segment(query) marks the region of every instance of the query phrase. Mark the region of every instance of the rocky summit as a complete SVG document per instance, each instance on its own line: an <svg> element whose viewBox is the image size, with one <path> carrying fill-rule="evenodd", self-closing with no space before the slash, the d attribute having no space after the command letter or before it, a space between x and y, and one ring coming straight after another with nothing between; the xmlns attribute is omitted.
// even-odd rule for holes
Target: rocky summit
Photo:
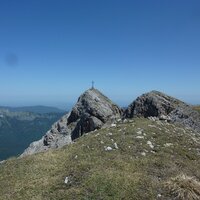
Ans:
<svg viewBox="0 0 200 200"><path fill-rule="evenodd" d="M160 119L161 120L165 120L178 123L191 128L197 131L200 131L200 114L196 111L193 108L193 107L175 98L169 96L163 93L156 91L151 91L151 92L143 94L130 104L126 110L125 109L124 117L126 118L141 117L155 117Z"/></svg>
<svg viewBox="0 0 200 200"><path fill-rule="evenodd" d="M52 128L38 141L32 143L24 152L21 156L32 154L39 152L45 151L49 149L59 148L65 145L70 143L84 134L95 130L104 127L110 126L121 118L127 118L141 117L150 118L156 120L163 120L178 123L185 126L193 129L198 132L200 131L200 112L195 111L193 107L177 99L160 92L156 91L152 91L139 96L136 100L132 102L124 112L115 104L111 100L96 89L92 88L83 93L78 99L76 104L69 113L63 116L60 120L53 124Z"/></svg>
<svg viewBox="0 0 200 200"><path fill-rule="evenodd" d="M85 133L87 133L96 129L100 129L101 127L106 126L110 124L115 122L117 119L121 118L122 113L121 109L99 91L96 89L92 88L83 93L78 99L78 101L71 111L54 124L50 130L38 141L32 143L24 152L21 157L50 149L51 148L58 148L71 143L75 139L79 137Z"/></svg>

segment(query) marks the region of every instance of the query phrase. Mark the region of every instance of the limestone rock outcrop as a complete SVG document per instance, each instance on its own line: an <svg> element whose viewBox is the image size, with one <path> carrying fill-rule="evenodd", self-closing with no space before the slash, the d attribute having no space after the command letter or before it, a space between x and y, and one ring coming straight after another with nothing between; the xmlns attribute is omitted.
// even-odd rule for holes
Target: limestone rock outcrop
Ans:
<svg viewBox="0 0 200 200"><path fill-rule="evenodd" d="M66 115L63 116L60 120L56 122L48 132L38 141L32 143L24 152L21 156L23 156L40 152L47 150L51 148L59 148L67 144L69 144L74 140L84 134L112 123L121 117L122 113L121 109L109 99L96 89L93 88L88 90L79 97L78 101L71 111Z"/></svg>
<svg viewBox="0 0 200 200"><path fill-rule="evenodd" d="M189 127L197 131L200 131L200 115L197 111L193 110L192 106L189 105L175 98L169 96L163 93L156 91L151 91L151 92L143 94L130 104L126 110L125 109L124 116L125 118L142 117L157 117L162 120L166 120L179 123L187 127Z"/></svg>

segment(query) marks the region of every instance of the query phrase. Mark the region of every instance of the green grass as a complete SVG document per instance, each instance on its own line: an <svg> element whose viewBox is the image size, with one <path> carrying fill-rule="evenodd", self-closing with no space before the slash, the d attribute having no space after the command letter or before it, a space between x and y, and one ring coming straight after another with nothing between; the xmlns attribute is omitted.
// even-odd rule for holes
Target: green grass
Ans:
<svg viewBox="0 0 200 200"><path fill-rule="evenodd" d="M200 181L200 138L191 131L163 122L155 122L145 119L136 119L133 121L125 123L119 123L115 128L107 128L92 132L84 136L77 140L73 144L58 150L53 150L19 159L13 158L0 165L0 199L27 200L64 200L68 199L77 200L81 199L86 200L98 199L101 200L129 199L140 200L156 200L159 193L163 199L171 199L170 192L165 187L165 183L173 178L183 174L193 177ZM113 147L113 151L104 151L107 146ZM69 183L65 185L64 181L66 176L69 177ZM114 143L117 143L118 149L114 149ZM151 141L153 148L146 142ZM144 131L139 135L140 128ZM144 138L136 138L139 136L144 136Z"/></svg>

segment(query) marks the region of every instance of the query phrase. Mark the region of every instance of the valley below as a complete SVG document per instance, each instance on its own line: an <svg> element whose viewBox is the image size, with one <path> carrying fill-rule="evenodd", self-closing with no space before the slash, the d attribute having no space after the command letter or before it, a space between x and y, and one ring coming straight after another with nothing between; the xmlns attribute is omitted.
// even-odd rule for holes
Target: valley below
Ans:
<svg viewBox="0 0 200 200"><path fill-rule="evenodd" d="M64 115L64 112L60 112L54 113L55 112L47 113L41 113L10 110L11 109L0 108L0 160L3 160L13 156L16 156L22 153L25 148L32 142L41 138L46 131L50 128L52 124L56 121L63 115ZM26 110L25 108L22 109ZM36 111L39 112L39 110Z"/></svg>

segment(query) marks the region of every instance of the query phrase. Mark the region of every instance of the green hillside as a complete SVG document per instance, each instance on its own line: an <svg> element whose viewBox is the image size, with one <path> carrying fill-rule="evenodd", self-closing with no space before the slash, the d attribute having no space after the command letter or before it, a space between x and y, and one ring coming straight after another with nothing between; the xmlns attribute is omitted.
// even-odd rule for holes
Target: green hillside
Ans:
<svg viewBox="0 0 200 200"><path fill-rule="evenodd" d="M7 110L0 110L0 160L1 160L20 154L24 151L25 147L26 149L30 143L41 138L45 133L51 127L53 123L59 119L64 113L52 113L40 114L25 112L11 112Z"/></svg>
<svg viewBox="0 0 200 200"><path fill-rule="evenodd" d="M85 200L100 199L105 200L132 199L136 200L175 199L200 199L200 137L196 135L193 131L164 122L145 119L137 119L124 123L120 123L115 127L107 128L92 132L76 140L73 144L58 150L54 150L18 159L13 158L0 165L0 199L21 200L64 200L68 199L77 200L81 199ZM63 183L68 176L67 184Z"/></svg>

